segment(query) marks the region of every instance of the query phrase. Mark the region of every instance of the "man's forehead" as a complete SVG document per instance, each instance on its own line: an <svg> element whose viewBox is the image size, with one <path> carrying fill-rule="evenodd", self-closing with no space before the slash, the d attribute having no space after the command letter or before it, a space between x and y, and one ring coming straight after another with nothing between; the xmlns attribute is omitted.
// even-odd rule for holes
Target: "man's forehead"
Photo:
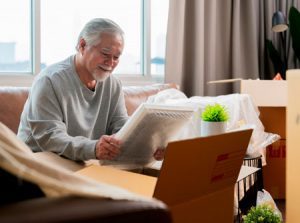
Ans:
<svg viewBox="0 0 300 223"><path fill-rule="evenodd" d="M109 53L121 54L123 49L123 48L108 47L100 47L100 49L102 52Z"/></svg>
<svg viewBox="0 0 300 223"><path fill-rule="evenodd" d="M124 43L123 37L122 36L118 34L114 34L102 33L100 36L99 41L97 45L103 48L111 49L115 47L123 47Z"/></svg>

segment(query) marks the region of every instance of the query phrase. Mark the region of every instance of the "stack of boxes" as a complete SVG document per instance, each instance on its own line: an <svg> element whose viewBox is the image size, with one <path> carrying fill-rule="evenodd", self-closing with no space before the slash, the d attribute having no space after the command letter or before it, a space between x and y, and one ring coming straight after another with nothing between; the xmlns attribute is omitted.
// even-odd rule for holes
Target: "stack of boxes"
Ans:
<svg viewBox="0 0 300 223"><path fill-rule="evenodd" d="M286 117L287 95L287 82L280 80L241 80L240 91L242 93L249 94L253 98L254 102L259 108L260 114L260 118L265 128L265 132L276 133L282 138L278 141L268 146L266 150L266 161L267 165L263 167L263 172L264 188L272 195L274 199L285 199L286 181Z"/></svg>

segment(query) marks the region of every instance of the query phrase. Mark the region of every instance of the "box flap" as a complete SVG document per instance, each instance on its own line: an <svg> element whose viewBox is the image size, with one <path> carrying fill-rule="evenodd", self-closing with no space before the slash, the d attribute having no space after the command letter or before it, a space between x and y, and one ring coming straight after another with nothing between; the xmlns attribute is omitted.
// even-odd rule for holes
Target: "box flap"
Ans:
<svg viewBox="0 0 300 223"><path fill-rule="evenodd" d="M239 82L240 86L239 85L240 93L245 94L249 94L253 98L254 102L257 106L268 107L285 107L287 104L287 82L284 80L246 80L239 78L235 78L233 79L227 79L223 80L209 81L208 84L217 84L232 83Z"/></svg>
<svg viewBox="0 0 300 223"><path fill-rule="evenodd" d="M236 182L248 145L252 133L252 129L246 129L218 135L217 135L173 142L168 145L154 194L154 197L159 199L172 206L185 201L191 200L196 198L228 187L232 187Z"/></svg>
<svg viewBox="0 0 300 223"><path fill-rule="evenodd" d="M287 104L287 82L283 80L242 80L241 82L240 93L249 94L253 98L254 102L257 106L268 107L285 107Z"/></svg>
<svg viewBox="0 0 300 223"><path fill-rule="evenodd" d="M229 83L238 82L244 80L241 78L236 78L232 79L228 79L218 80L206 82L209 84L216 84Z"/></svg>
<svg viewBox="0 0 300 223"><path fill-rule="evenodd" d="M156 184L157 178L127 171L118 169L112 167L106 166L92 165L80 170L75 174L83 175L91 178L102 183L106 183L124 188L131 192L151 198L153 196L154 190Z"/></svg>

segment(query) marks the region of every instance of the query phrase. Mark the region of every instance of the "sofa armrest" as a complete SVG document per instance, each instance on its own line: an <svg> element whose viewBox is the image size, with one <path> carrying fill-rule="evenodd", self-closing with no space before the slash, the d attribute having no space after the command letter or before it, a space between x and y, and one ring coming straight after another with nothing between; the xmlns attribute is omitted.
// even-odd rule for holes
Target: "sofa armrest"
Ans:
<svg viewBox="0 0 300 223"><path fill-rule="evenodd" d="M99 199L75 197L63 197L59 198L41 198L33 199L12 204L6 205L0 207L0 222L8 222L12 223L21 222L35 223L42 222L46 223L69 222L75 223L78 222L83 222L87 223L91 222L122 223L138 223L142 222L147 223L153 222L158 223L167 223L172 222L171 219L170 213L167 207L158 202L152 201L147 202L143 201L129 201L121 200Z"/></svg>

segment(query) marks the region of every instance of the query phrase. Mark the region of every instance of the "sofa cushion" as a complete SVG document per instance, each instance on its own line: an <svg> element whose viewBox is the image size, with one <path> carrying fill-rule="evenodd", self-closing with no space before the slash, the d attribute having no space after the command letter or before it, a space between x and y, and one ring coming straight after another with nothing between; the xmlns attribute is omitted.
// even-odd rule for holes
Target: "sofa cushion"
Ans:
<svg viewBox="0 0 300 223"><path fill-rule="evenodd" d="M25 102L28 96L29 88L25 87L0 87L0 122L1 122L10 128L13 132L17 133L18 128L20 120L20 118Z"/></svg>
<svg viewBox="0 0 300 223"><path fill-rule="evenodd" d="M14 132L17 133L21 114L29 92L29 87L0 87L0 122L2 122ZM157 84L141 86L124 86L123 89L125 97L125 102L128 114L131 115L141 103L147 101L148 97L157 93L162 90L170 88L177 88L176 84L169 83L171 84Z"/></svg>

